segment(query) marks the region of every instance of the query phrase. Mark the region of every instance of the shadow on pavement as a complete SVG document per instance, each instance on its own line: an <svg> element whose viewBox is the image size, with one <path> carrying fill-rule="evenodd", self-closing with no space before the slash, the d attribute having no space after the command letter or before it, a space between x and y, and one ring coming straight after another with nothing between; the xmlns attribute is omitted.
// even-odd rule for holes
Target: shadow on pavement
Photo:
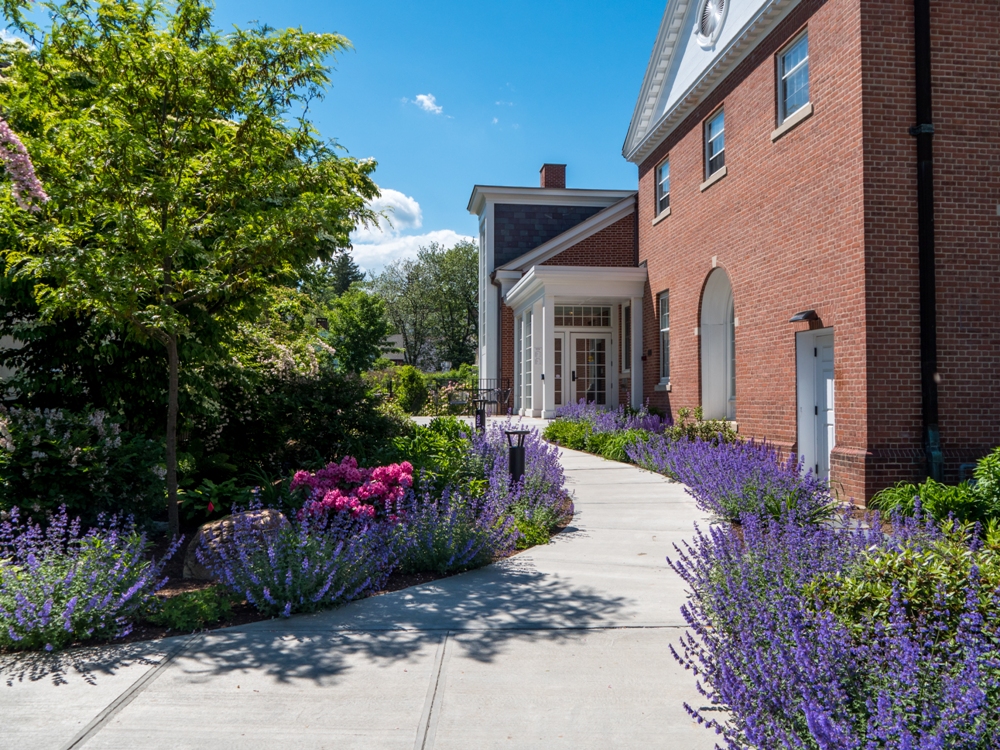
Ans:
<svg viewBox="0 0 1000 750"><path fill-rule="evenodd" d="M77 648L55 653L35 652L14 653L0 656L0 677L6 686L11 687L16 683L33 682L49 679L53 685L66 685L74 678L78 678L91 685L96 685L99 676L113 676L132 666L156 666L168 650L163 641L151 641Z"/></svg>

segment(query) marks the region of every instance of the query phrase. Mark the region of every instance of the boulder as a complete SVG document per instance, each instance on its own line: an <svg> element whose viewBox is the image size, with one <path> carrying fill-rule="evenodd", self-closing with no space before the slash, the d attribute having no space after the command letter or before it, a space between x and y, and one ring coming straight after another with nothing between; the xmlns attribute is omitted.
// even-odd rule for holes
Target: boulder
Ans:
<svg viewBox="0 0 1000 750"><path fill-rule="evenodd" d="M196 559L195 552L202 544L216 544L229 539L232 535L235 523L234 519L244 517L250 519L251 527L256 531L264 532L285 528L290 524L284 514L272 509L255 509L228 516L201 526L187 547L184 563L183 578L201 580L215 580L215 576Z"/></svg>

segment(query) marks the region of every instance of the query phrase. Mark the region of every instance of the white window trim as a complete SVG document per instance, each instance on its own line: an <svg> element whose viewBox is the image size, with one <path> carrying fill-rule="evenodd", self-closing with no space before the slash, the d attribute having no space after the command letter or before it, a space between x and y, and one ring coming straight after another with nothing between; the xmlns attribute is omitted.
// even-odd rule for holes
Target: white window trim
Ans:
<svg viewBox="0 0 1000 750"><path fill-rule="evenodd" d="M662 160L656 168L654 173L655 181L655 206L657 217L664 215L669 215L670 206L669 201L670 192L669 185L670 176L669 173L669 156ZM661 210L660 206L663 196L661 193L662 179L662 169L666 165L668 173L667 178L668 188L666 192L668 203L667 207Z"/></svg>
<svg viewBox="0 0 1000 750"><path fill-rule="evenodd" d="M620 325L621 335L621 349L622 353L621 362L622 367L621 374L631 374L631 351L626 351L626 345L631 346L631 303L623 304ZM625 311L629 310L629 329L627 332L625 323L626 317Z"/></svg>
<svg viewBox="0 0 1000 750"><path fill-rule="evenodd" d="M811 98L811 77L808 78L810 85L810 101L790 113L784 112L783 82L786 76L782 76L782 60L787 53L802 40L806 38L807 50L806 56L803 62L808 65L810 61L808 49L808 27L798 34L777 53L776 78L776 88L777 108L779 131L783 124L803 110L806 106L810 106ZM775 139L772 133L772 141Z"/></svg>

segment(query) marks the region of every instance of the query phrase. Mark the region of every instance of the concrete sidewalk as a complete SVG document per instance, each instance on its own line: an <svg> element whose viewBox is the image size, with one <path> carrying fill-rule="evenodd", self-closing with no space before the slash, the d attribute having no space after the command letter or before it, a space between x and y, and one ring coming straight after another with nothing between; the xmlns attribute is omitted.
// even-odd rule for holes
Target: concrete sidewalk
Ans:
<svg viewBox="0 0 1000 750"><path fill-rule="evenodd" d="M683 585L663 560L675 543L689 535L699 514L681 487L652 474L577 452L563 451L563 462L578 511L573 525L549 544L477 571L358 602L331 611L143 644L3 658L0 665L0 748L56 748L397 748L409 750L489 748L713 748L715 734L693 724L681 702L703 705L692 676L677 665L667 648L682 632Z"/></svg>

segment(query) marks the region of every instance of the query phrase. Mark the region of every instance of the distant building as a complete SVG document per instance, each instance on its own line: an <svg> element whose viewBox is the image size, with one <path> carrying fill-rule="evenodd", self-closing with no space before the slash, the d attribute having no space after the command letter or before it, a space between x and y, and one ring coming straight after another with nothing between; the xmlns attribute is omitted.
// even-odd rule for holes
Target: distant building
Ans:
<svg viewBox="0 0 1000 750"><path fill-rule="evenodd" d="M610 404L646 401L669 412L701 404L706 416L732 420L743 435L763 438L800 454L845 497L861 499L896 481L935 475L953 482L1000 440L1000 50L1000 5L994 0L932 4L911 0L669 0L622 151L639 169L638 194L567 190L557 177L537 188L475 188L469 208L481 221L481 356L487 376L512 378L512 409L549 417L560 404L581 397Z"/></svg>

